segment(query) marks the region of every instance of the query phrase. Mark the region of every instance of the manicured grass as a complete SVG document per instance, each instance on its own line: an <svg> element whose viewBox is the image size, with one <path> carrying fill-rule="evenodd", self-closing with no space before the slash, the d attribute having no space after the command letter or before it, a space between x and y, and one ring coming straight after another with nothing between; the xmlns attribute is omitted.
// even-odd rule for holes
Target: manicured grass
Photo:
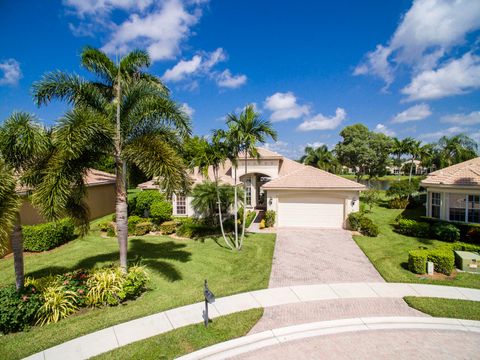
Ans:
<svg viewBox="0 0 480 360"><path fill-rule="evenodd" d="M404 299L409 306L429 315L436 317L441 317L465 319L476 320L480 320L480 302L476 301L459 300L421 297L405 297Z"/></svg>
<svg viewBox="0 0 480 360"><path fill-rule="evenodd" d="M116 307L108 307L100 309L88 309L59 322L43 327L34 327L28 332L0 336L0 359L18 359L76 337L119 323L172 308L202 301L203 279L208 279L210 287L217 297L268 287L275 238L274 234L251 234L246 238L243 249L237 253L221 247L221 240L209 238L201 241L179 240L164 236L155 236L133 237L129 239L129 260L141 259L143 264L148 267L151 279L148 291L138 299ZM25 259L26 276L40 277L50 273L57 274L80 268L90 268L118 262L118 246L116 238L104 238L99 236L99 232L95 230L85 237L77 239L49 252L37 254L26 254ZM0 259L0 286L14 282L13 263L12 258Z"/></svg>
<svg viewBox="0 0 480 360"><path fill-rule="evenodd" d="M263 313L263 309L254 309L217 318L206 328L203 324L197 324L174 330L164 334L131 344L93 358L102 360L113 359L172 359L208 346L246 335L261 317Z"/></svg>
<svg viewBox="0 0 480 360"><path fill-rule="evenodd" d="M372 212L367 215L379 226L380 233L378 237L372 238L361 236L354 236L354 239L386 281L391 282L425 283L476 288L480 288L480 276L467 273L458 273L454 279L441 279L435 280L415 275L408 270L408 254L409 250L416 249L422 246L429 248L437 247L446 243L437 240L412 237L399 234L393 231L393 224L396 217L405 210L391 209L381 206L374 206ZM418 209L418 215L424 214L423 209Z"/></svg>

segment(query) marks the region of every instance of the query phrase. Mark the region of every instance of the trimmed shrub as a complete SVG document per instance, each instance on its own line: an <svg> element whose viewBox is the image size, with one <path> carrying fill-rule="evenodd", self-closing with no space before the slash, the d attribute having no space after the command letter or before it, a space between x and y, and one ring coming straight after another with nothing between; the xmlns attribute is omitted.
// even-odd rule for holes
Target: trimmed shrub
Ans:
<svg viewBox="0 0 480 360"><path fill-rule="evenodd" d="M167 222L163 222L160 226L160 229L161 233L167 235L175 233L177 224L175 221L165 221Z"/></svg>
<svg viewBox="0 0 480 360"><path fill-rule="evenodd" d="M460 251L464 251L475 252L480 253L480 243L479 245L475 244L460 242L454 242L456 243L445 245L447 246L453 250Z"/></svg>
<svg viewBox="0 0 480 360"><path fill-rule="evenodd" d="M365 216L361 218L360 223L360 232L364 235L370 237L374 237L378 236L379 232L378 226L374 224L372 220L369 218Z"/></svg>
<svg viewBox="0 0 480 360"><path fill-rule="evenodd" d="M418 274L422 274L426 273L427 259L428 250L410 250L408 256L408 267L411 272Z"/></svg>
<svg viewBox="0 0 480 360"><path fill-rule="evenodd" d="M400 219L395 226L395 230L399 233L404 235L416 237L425 238L429 237L430 233L430 225L425 222L419 222L414 220L408 219Z"/></svg>
<svg viewBox="0 0 480 360"><path fill-rule="evenodd" d="M107 230L107 236L110 237L115 237L116 235L116 224L113 222L111 222L108 227Z"/></svg>
<svg viewBox="0 0 480 360"><path fill-rule="evenodd" d="M31 285L28 285L18 293L14 285L5 287L0 288L0 333L6 334L11 332L15 332L24 330L34 323L38 311L42 305L42 300L41 296L35 287Z"/></svg>
<svg viewBox="0 0 480 360"><path fill-rule="evenodd" d="M74 235L74 224L72 220L68 218L59 221L36 225L28 226L23 226L23 232L24 248L25 250L37 252L49 250L65 243L73 239Z"/></svg>
<svg viewBox="0 0 480 360"><path fill-rule="evenodd" d="M410 201L406 198L394 198L390 200L389 201L389 208L394 209L404 209L408 206L409 202Z"/></svg>
<svg viewBox="0 0 480 360"><path fill-rule="evenodd" d="M364 216L365 215L361 212L353 212L348 215L348 224L350 229L354 231L359 231L360 229L360 221Z"/></svg>
<svg viewBox="0 0 480 360"><path fill-rule="evenodd" d="M268 227L272 227L276 224L275 223L276 214L274 210L267 210L265 213L264 219L265 221L265 226Z"/></svg>
<svg viewBox="0 0 480 360"><path fill-rule="evenodd" d="M139 192L135 199L136 199L135 210L134 214L139 216L146 217L150 217L150 209L152 204L156 201L165 201L165 196L157 190L145 190L140 192Z"/></svg>
<svg viewBox="0 0 480 360"><path fill-rule="evenodd" d="M450 275L454 268L454 254L452 250L447 248L439 248L437 249L429 250L427 256L427 261L430 261L434 263L434 271L442 273L446 275Z"/></svg>
<svg viewBox="0 0 480 360"><path fill-rule="evenodd" d="M136 226L137 224L145 221L145 219L141 218L142 217L135 215L131 215L133 216L128 217L128 232L131 236L132 235L135 233Z"/></svg>
<svg viewBox="0 0 480 360"><path fill-rule="evenodd" d="M144 221L136 224L134 234L136 236L142 236L148 234L151 230L152 232L152 223L148 221Z"/></svg>
<svg viewBox="0 0 480 360"><path fill-rule="evenodd" d="M480 244L480 224L473 224L461 222L449 222L429 217L423 217L421 218L433 225L440 224L447 224L452 225L459 229L460 233L460 240L467 242L471 242L473 243Z"/></svg>
<svg viewBox="0 0 480 360"><path fill-rule="evenodd" d="M442 241L453 242L460 240L460 230L455 226L451 224L437 223L439 224L435 224L432 228L432 231L436 238Z"/></svg>
<svg viewBox="0 0 480 360"><path fill-rule="evenodd" d="M155 223L160 224L166 221L168 221L172 219L173 209L172 204L166 201L155 201L151 204L150 211L150 216L153 220Z"/></svg>

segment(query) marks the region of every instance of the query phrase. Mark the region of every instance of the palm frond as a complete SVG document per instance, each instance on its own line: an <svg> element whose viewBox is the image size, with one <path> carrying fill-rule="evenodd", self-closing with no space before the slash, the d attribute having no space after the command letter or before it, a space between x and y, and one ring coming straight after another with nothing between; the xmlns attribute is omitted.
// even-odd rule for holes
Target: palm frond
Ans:
<svg viewBox="0 0 480 360"><path fill-rule="evenodd" d="M81 56L81 65L89 71L93 73L105 81L107 85L112 85L114 82L118 71L116 66L110 58L102 51L96 48L90 46L86 46L83 50Z"/></svg>
<svg viewBox="0 0 480 360"><path fill-rule="evenodd" d="M21 204L21 199L16 190L16 177L12 168L7 165L4 160L0 158L0 179L1 177L0 186L0 250L2 251L6 249L10 238L11 232L16 221Z"/></svg>

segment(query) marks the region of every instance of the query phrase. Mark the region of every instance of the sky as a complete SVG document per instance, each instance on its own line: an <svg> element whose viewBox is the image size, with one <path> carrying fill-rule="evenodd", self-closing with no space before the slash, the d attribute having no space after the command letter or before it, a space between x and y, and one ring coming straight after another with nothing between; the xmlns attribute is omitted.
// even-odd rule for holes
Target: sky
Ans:
<svg viewBox="0 0 480 360"><path fill-rule="evenodd" d="M147 49L152 59L150 72L160 77L171 90L173 98L191 115L194 134L207 135L213 129L225 127L225 114L242 111L246 104L253 104L264 119L271 120L279 135L278 142L269 141L265 146L286 156L298 159L305 147L326 144L331 148L340 140L339 133L344 126L362 122L372 130L401 138L411 136L430 143L444 135L467 134L480 142L480 0L363 0L309 1L247 0L237 1L215 0L90 0L12 1L0 0L0 101L0 123L14 111L34 112L45 125L53 125L69 107L60 101L38 108L32 102L31 85L49 71L62 70L89 76L78 64L82 47L89 45L100 48L114 58L136 48Z"/></svg>

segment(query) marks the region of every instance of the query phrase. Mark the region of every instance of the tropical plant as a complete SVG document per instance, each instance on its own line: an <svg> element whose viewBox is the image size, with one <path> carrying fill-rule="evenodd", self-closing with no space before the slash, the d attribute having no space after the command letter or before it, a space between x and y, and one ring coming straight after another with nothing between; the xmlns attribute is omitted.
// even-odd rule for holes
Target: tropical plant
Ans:
<svg viewBox="0 0 480 360"><path fill-rule="evenodd" d="M44 325L57 322L62 319L67 317L77 311L77 294L70 290L66 290L63 285L60 285L51 285L43 290L42 295L44 301L38 312L38 316L37 325L43 326Z"/></svg>
<svg viewBox="0 0 480 360"><path fill-rule="evenodd" d="M57 150L50 162L39 190L33 197L34 202L46 204L41 214L50 219L58 218L67 204L66 193L78 200L83 199L85 194L84 174L103 156L110 155L115 158L116 189L116 212L117 234L120 251L120 265L124 272L127 267L128 234L127 223L127 195L126 172L128 164L134 164L148 177L157 177L162 189L169 193L188 187L189 181L179 151L182 138L190 133L190 121L180 106L170 99L168 91L158 78L142 71L151 64L147 52L137 50L130 52L115 63L103 51L86 46L81 55L81 65L97 78L90 81L79 76L59 71L49 73L33 86L34 100L39 105L47 104L53 99L64 100L75 107L68 111L59 122L55 130L55 143ZM86 203L78 201L78 208L88 213Z"/></svg>
<svg viewBox="0 0 480 360"><path fill-rule="evenodd" d="M113 305L117 305L123 301L123 285L125 280L121 268L103 268L95 271L91 274L87 281L87 286L89 290L87 294L87 304L91 306Z"/></svg>
<svg viewBox="0 0 480 360"><path fill-rule="evenodd" d="M444 136L440 138L437 145L440 153L441 167L450 166L464 161L469 160L478 156L478 145L474 140L464 134L460 134L455 136L450 137Z"/></svg>
<svg viewBox="0 0 480 360"><path fill-rule="evenodd" d="M319 168L323 170L335 173L337 166L337 161L332 152L328 149L327 145L322 145L316 148L309 146L307 146L304 151L305 154L301 157L300 161L304 164Z"/></svg>
<svg viewBox="0 0 480 360"><path fill-rule="evenodd" d="M255 106L251 104L246 106L239 116L233 113L227 116L228 136L232 145L231 148L238 150L242 153L244 162L245 170L244 176L248 175L248 167L247 163L248 156L254 157L258 157L257 144L263 144L270 138L277 141L277 133L273 128L271 122L261 119L260 114L255 111ZM240 240L236 245L237 249L241 249L245 235L246 215L244 211L243 218L242 234ZM246 204L246 192L247 182L244 180L244 199L243 203Z"/></svg>
<svg viewBox="0 0 480 360"><path fill-rule="evenodd" d="M371 211L373 206L380 198L380 191L376 189L368 189L370 190L363 191L361 195L361 200L366 204L369 206L369 210Z"/></svg>
<svg viewBox="0 0 480 360"><path fill-rule="evenodd" d="M392 141L391 154L395 156L396 157L395 161L395 165L398 167L402 166L401 165L401 158L405 153L405 149L404 142L401 140L393 136ZM400 176L400 171L399 173L399 178Z"/></svg>
<svg viewBox="0 0 480 360"><path fill-rule="evenodd" d="M410 160L409 181L410 183L411 181L413 172L414 162L420 156L421 152L421 142L414 139L410 137L408 137L403 140L405 153L406 153L411 156Z"/></svg>
<svg viewBox="0 0 480 360"><path fill-rule="evenodd" d="M234 199L234 189L232 185L222 184L218 185L211 181L207 180L195 186L192 191L192 200L191 204L195 212L201 215L202 219L206 222L212 225L219 225L219 221L220 217L217 217L219 211L225 211L218 207L218 202L222 203L224 209L227 210L233 205ZM227 241L227 245L231 245Z"/></svg>

